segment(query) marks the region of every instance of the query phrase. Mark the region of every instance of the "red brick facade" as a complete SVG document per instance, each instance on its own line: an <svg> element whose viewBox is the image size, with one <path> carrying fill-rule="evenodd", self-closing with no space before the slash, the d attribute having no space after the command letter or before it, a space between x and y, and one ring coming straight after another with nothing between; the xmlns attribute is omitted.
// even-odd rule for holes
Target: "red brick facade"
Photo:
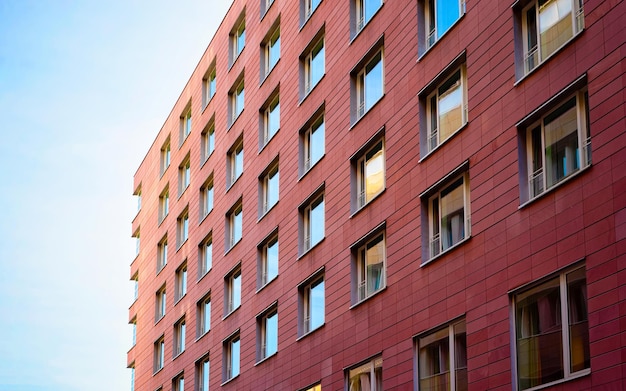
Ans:
<svg viewBox="0 0 626 391"><path fill-rule="evenodd" d="M617 0L584 0L584 28L528 73L523 70L523 19L520 15L530 1L468 0L458 20L426 50L427 1L386 1L356 35L356 2L323 0L305 22L304 1L275 0L264 14L260 9L263 0L235 0L135 175L133 188L142 195L142 207L133 221L132 232L140 236L140 251L131 265L131 275L138 280L138 299L130 306L129 319L137 322L136 344L128 352L128 365L135 368L135 389L145 391L178 389L172 380L183 374L187 391L199 390L198 359L210 358L210 389L249 390L300 390L319 383L323 390L349 389L348 370L373 358L381 357L383 389L417 390L419 339L459 318L466 322L467 390L511 390L517 386L514 298L529 285L576 265L585 265L590 369L554 382L554 390L626 389L626 130L625 3ZM528 177L522 174L530 163L530 124L542 121L570 96L578 96L579 124L590 131L590 151L578 144L578 171L535 197L529 195ZM430 97L456 69L462 69L461 82L466 110L461 128L431 151L425 147ZM458 175L464 178L465 228L446 228L455 245L448 249L442 236L439 255L432 257L432 200L445 197L445 187ZM383 287L361 302L357 278L359 251L374 231L384 233ZM361 208L357 201L358 159L378 139L384 140L384 190ZM359 114L359 74L381 48L385 94ZM324 275L324 325L308 333L303 332L304 287L314 273ZM318 113L323 113L325 131L324 156L306 172L303 167L303 136ZM278 314L278 352L260 361L260 314L274 303ZM278 276L261 289L258 264L264 239L277 232L279 243ZM317 193L324 195L324 239L306 251L307 207ZM261 215L262 177L274 162L279 162L279 202ZM324 75L306 95L307 56L321 36L324 40ZM262 147L263 112L276 92L280 101L280 130ZM226 278L238 264L241 268L241 306L225 316ZM280 27L280 59L265 79L262 75L263 47L276 26ZM225 366L226 338L239 332L240 374L229 380ZM231 184L227 157L239 139L243 139L243 174ZM209 293L211 301L211 330L199 337L198 302ZM229 218L240 203L243 217L242 239L230 248ZM211 235L213 246L212 269L200 278L198 270L202 244ZM233 102L229 101L241 79L245 84L244 108L237 119L229 120ZM245 21L245 47L233 62L230 44L241 21ZM214 208L202 218L201 192L212 174ZM174 358L175 326L184 316L186 327L185 350ZM215 149L204 162L202 133L213 120ZM187 292L181 299L176 298L176 272L187 261ZM215 68L216 93L204 108L203 80ZM191 184L179 195L179 168L189 154ZM155 322L156 293L166 285L166 316ZM158 245L167 234L167 265L157 274ZM155 343L162 335L165 345L163 369L155 370ZM190 103L192 123L190 135L182 141L182 120ZM169 137L171 147L170 166L161 175L162 149ZM160 196L169 184L169 213L160 221ZM188 211L188 239L179 246L180 219ZM573 164L570 155L560 161Z"/></svg>

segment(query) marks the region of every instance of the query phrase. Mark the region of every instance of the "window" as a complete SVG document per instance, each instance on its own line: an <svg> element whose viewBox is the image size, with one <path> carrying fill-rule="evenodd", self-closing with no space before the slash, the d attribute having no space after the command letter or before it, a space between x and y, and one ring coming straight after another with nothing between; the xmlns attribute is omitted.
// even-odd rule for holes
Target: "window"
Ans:
<svg viewBox="0 0 626 391"><path fill-rule="evenodd" d="M156 293L156 309L155 322L158 321L164 317L166 313L166 288L164 284Z"/></svg>
<svg viewBox="0 0 626 391"><path fill-rule="evenodd" d="M528 289L516 293L512 298L515 322L515 366L517 374L517 390L524 390L590 373L589 334L586 279L584 266L569 269Z"/></svg>
<svg viewBox="0 0 626 391"><path fill-rule="evenodd" d="M192 124L191 109L191 103L190 101L180 118L180 145L184 142L190 133L192 128L191 129Z"/></svg>
<svg viewBox="0 0 626 391"><path fill-rule="evenodd" d="M233 185L240 176L243 174L244 165L243 134L238 140L228 153L227 167L229 174L227 180L229 187Z"/></svg>
<svg viewBox="0 0 626 391"><path fill-rule="evenodd" d="M211 270L212 266L213 251L212 250L212 232L210 232L207 238L200 244L199 249L199 253L198 280L205 275Z"/></svg>
<svg viewBox="0 0 626 391"><path fill-rule="evenodd" d="M304 253L310 249L324 238L324 226L325 222L324 215L324 194L322 193L301 209L302 231L303 235L302 240L302 252Z"/></svg>
<svg viewBox="0 0 626 391"><path fill-rule="evenodd" d="M176 270L176 301L180 300L184 296L186 295L187 291L187 263L185 262Z"/></svg>
<svg viewBox="0 0 626 391"><path fill-rule="evenodd" d="M203 85L202 89L203 99L203 107L207 106L215 94L216 90L216 60L214 59L212 64L203 78Z"/></svg>
<svg viewBox="0 0 626 391"><path fill-rule="evenodd" d="M142 194L141 190L141 186L140 186L135 190L134 195L136 197L137 203L137 211L138 213L141 209Z"/></svg>
<svg viewBox="0 0 626 391"><path fill-rule="evenodd" d="M362 243L358 243L352 250L353 264L352 272L353 278L353 303L357 303L366 299L385 288L386 284L386 254L385 231L377 233L371 238L366 237Z"/></svg>
<svg viewBox="0 0 626 391"><path fill-rule="evenodd" d="M355 15L356 33L360 32L364 27L371 19L374 15L381 7L383 3L383 0L355 0Z"/></svg>
<svg viewBox="0 0 626 391"><path fill-rule="evenodd" d="M161 175L163 175L166 170L169 166L170 165L171 151L170 140L169 136L168 136L160 151L160 161Z"/></svg>
<svg viewBox="0 0 626 391"><path fill-rule="evenodd" d="M211 325L211 298L210 293L202 298L197 304L197 326L198 324L197 334L198 338L210 331Z"/></svg>
<svg viewBox="0 0 626 391"><path fill-rule="evenodd" d="M184 352L185 348L186 328L186 324L184 316L182 319L177 322L174 326L174 338L175 342L174 347L174 358L183 352Z"/></svg>
<svg viewBox="0 0 626 391"><path fill-rule="evenodd" d="M241 270L239 265L225 277L225 287L226 292L225 297L226 297L225 304L225 316L231 313L235 310L240 307L241 303Z"/></svg>
<svg viewBox="0 0 626 391"><path fill-rule="evenodd" d="M130 367L131 371L131 391L135 391L135 366L134 362Z"/></svg>
<svg viewBox="0 0 626 391"><path fill-rule="evenodd" d="M260 216L262 216L268 212L279 200L279 168L278 161L267 170L260 179L261 191L262 191Z"/></svg>
<svg viewBox="0 0 626 391"><path fill-rule="evenodd" d="M261 0L261 8L260 6L261 12L261 19L264 16L271 6L273 4L274 0Z"/></svg>
<svg viewBox="0 0 626 391"><path fill-rule="evenodd" d="M356 210L363 207L381 193L385 188L385 158L384 147L385 149L384 139L379 139L369 148L370 142L366 145L364 150L357 153L356 157L352 159L354 175L352 179L356 181L355 191Z"/></svg>
<svg viewBox="0 0 626 391"><path fill-rule="evenodd" d="M559 95L554 104L546 105L548 111L540 112L524 121L518 125L521 154L525 160L520 161L520 197L522 202L530 200L555 187L591 164L591 141L588 116L588 92L584 89L568 95L562 100Z"/></svg>
<svg viewBox="0 0 626 391"><path fill-rule="evenodd" d="M280 58L280 30L279 21L278 21L265 39L263 43L262 42L261 80L268 76L271 71L274 67Z"/></svg>
<svg viewBox="0 0 626 391"><path fill-rule="evenodd" d="M355 84L356 92L357 119L362 117L375 103L383 97L384 90L383 51L381 47L362 67L357 67L356 74L353 80ZM382 42L376 45L377 46L383 43Z"/></svg>
<svg viewBox="0 0 626 391"><path fill-rule="evenodd" d="M190 155L188 154L183 161L179 167L179 197L186 190L190 183Z"/></svg>
<svg viewBox="0 0 626 391"><path fill-rule="evenodd" d="M310 170L325 154L325 128L324 115L322 111L321 115L311 122L311 124L306 126L305 130L301 134L301 143L302 169L301 171L302 175Z"/></svg>
<svg viewBox="0 0 626 391"><path fill-rule="evenodd" d="M138 228L132 236L133 237L135 241L135 245L136 255L137 257L139 254L141 245L140 244L140 231Z"/></svg>
<svg viewBox="0 0 626 391"><path fill-rule="evenodd" d="M211 212L213 208L214 196L213 177L213 173L211 173L206 181L200 189L200 208L201 218L203 219Z"/></svg>
<svg viewBox="0 0 626 391"><path fill-rule="evenodd" d="M136 338L137 322L136 315L130 322L130 323L132 327L132 345L130 346L135 346L136 344Z"/></svg>
<svg viewBox="0 0 626 391"><path fill-rule="evenodd" d="M207 356L196 363L196 371L197 375L196 377L197 391L209 391L210 369L210 362Z"/></svg>
<svg viewBox="0 0 626 391"><path fill-rule="evenodd" d="M258 287L261 288L270 282L278 276L279 250L278 234L273 234L270 238L262 243L259 247L259 274L260 278L258 281Z"/></svg>
<svg viewBox="0 0 626 391"><path fill-rule="evenodd" d="M162 335L154 344L154 371L155 373L162 369L164 365L165 349L164 337Z"/></svg>
<svg viewBox="0 0 626 391"><path fill-rule="evenodd" d="M428 238L428 243L423 245L428 254L423 254L424 263L459 244L470 236L470 203L469 176L467 172L462 173L450 176L440 183L437 187L429 189L421 198L423 211L428 220L421 225L428 228L427 236L422 234L423 238Z"/></svg>
<svg viewBox="0 0 626 391"><path fill-rule="evenodd" d="M159 223L161 223L169 213L169 185L167 185L160 195L159 198Z"/></svg>
<svg viewBox="0 0 626 391"><path fill-rule="evenodd" d="M157 262L157 273L158 273L165 267L167 263L168 253L168 246L167 235L165 235L158 245Z"/></svg>
<svg viewBox="0 0 626 391"><path fill-rule="evenodd" d="M438 41L460 18L465 12L465 0L420 0L418 3L422 12L418 12L419 18L418 22L420 29L423 33L424 41L420 42L420 45L423 49L419 51L421 55Z"/></svg>
<svg viewBox="0 0 626 391"><path fill-rule="evenodd" d="M241 240L242 236L242 205L240 200L231 210L227 216L227 243L226 248L229 249L231 248Z"/></svg>
<svg viewBox="0 0 626 391"><path fill-rule="evenodd" d="M277 133L280 128L280 106L279 97L276 92L275 96L271 97L269 102L263 110L262 114L263 118L262 123L262 128L261 147L267 144L273 136Z"/></svg>
<svg viewBox="0 0 626 391"><path fill-rule="evenodd" d="M138 273L135 273L131 279L131 280L133 284L133 301L136 301L138 298L139 283L138 282Z"/></svg>
<svg viewBox="0 0 626 391"><path fill-rule="evenodd" d="M275 303L272 307L257 317L257 328L258 332L257 336L258 340L257 349L257 361L263 360L271 356L277 352L278 346L278 319L277 306Z"/></svg>
<svg viewBox="0 0 626 391"><path fill-rule="evenodd" d="M181 374L172 381L172 390L175 391L184 391L184 376L185 375Z"/></svg>
<svg viewBox="0 0 626 391"><path fill-rule="evenodd" d="M377 357L357 367L347 370L347 381L349 390L362 391L383 391L382 374L382 364L383 362L382 357Z"/></svg>
<svg viewBox="0 0 626 391"><path fill-rule="evenodd" d="M233 335L223 342L224 358L224 381L227 381L239 375L240 369L240 341L239 332L237 332Z"/></svg>
<svg viewBox="0 0 626 391"><path fill-rule="evenodd" d="M300 332L300 336L307 334L320 327L324 324L325 313L324 274L314 276L302 284L299 288Z"/></svg>
<svg viewBox="0 0 626 391"><path fill-rule="evenodd" d="M516 39L516 46L521 46L520 50L516 50L517 75L519 79L530 72L556 52L584 29L584 23L583 0L536 0L519 2L514 8Z"/></svg>
<svg viewBox="0 0 626 391"><path fill-rule="evenodd" d="M313 44L309 50L305 52L301 59L303 66L304 84L304 90L302 95L303 99L317 84L325 73L324 35L322 30L322 36Z"/></svg>
<svg viewBox="0 0 626 391"><path fill-rule="evenodd" d="M235 27L230 34L231 46L231 67L245 47L245 14L242 14L239 19Z"/></svg>
<svg viewBox="0 0 626 391"><path fill-rule="evenodd" d="M451 72L444 71L444 78L439 78L424 89L420 94L420 108L424 109L425 114L421 116L421 123L425 123L420 132L420 143L424 145L421 149L422 156L426 156L458 131L468 122L467 105L467 83L465 65L463 64L458 67L453 68ZM452 63L455 63L465 59L465 52Z"/></svg>
<svg viewBox="0 0 626 391"><path fill-rule="evenodd" d="M207 161L209 157L213 152L215 148L215 121L213 116L208 125L202 133L201 136L201 158L203 163Z"/></svg>
<svg viewBox="0 0 626 391"><path fill-rule="evenodd" d="M419 376L419 391L444 389L454 391L468 390L466 330L465 319L454 322L444 327L423 335L417 338L417 352L416 357Z"/></svg>
<svg viewBox="0 0 626 391"><path fill-rule="evenodd" d="M178 239L177 243L179 248L187 241L189 232L189 213L187 207L177 220L177 225Z"/></svg>
<svg viewBox="0 0 626 391"><path fill-rule="evenodd" d="M317 8L321 2L323 0L301 0L302 7L303 11L302 19L302 24L308 20L312 14Z"/></svg>
<svg viewBox="0 0 626 391"><path fill-rule="evenodd" d="M238 83L234 87L229 94L230 114L230 125L232 125L239 116L243 110L245 101L244 98L245 94L243 73Z"/></svg>

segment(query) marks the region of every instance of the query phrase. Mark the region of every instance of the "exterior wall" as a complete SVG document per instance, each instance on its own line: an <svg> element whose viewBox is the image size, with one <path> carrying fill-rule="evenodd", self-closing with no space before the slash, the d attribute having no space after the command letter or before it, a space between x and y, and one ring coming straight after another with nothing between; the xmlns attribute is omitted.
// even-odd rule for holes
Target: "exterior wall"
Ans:
<svg viewBox="0 0 626 391"><path fill-rule="evenodd" d="M135 364L137 391L170 390L173 378L184 370L187 390L195 390L195 362L208 352L211 360L211 389L218 389L223 381L222 341L236 330L241 330L241 374L221 388L296 390L320 381L323 389L344 389L346 368L382 353L384 389L414 389L415 335L464 315L466 320L469 390L512 389L510 291L584 259L587 277L591 374L550 389L625 389L626 293L626 145L624 41L623 23L626 7L623 1L584 0L585 31L520 82L515 75L513 1L468 0L465 15L425 55L418 55L418 5L417 1L387 1L359 35L350 40L350 2L324 0L301 28L299 1L276 0L262 19L259 0L235 0L135 175L134 188L141 188L142 207L132 224L132 232L140 231L141 250L131 265L131 275L139 274L139 297L130 307L128 319L137 318L137 343L128 352L128 365ZM516 123L586 73L593 163L587 170L530 203L520 206L519 147ZM466 242L422 267L423 220L420 194L464 162L469 161L471 236ZM468 125L430 155L420 161L419 92L464 50L467 59ZM385 221L387 288L357 306L351 307L351 245ZM359 212L352 214L350 157L384 126L385 138L386 190ZM384 44L384 97L357 122L352 121L350 72L382 36ZM323 266L325 277L325 325L298 339L298 285ZM299 206L323 183L325 194L325 239L304 255L299 254ZM300 179L298 132L323 103L325 107L325 157ZM322 27L325 33L325 75L306 98L300 99L300 55ZM257 315L277 300L279 325L278 354L256 365ZM257 245L277 227L279 238L279 277L257 292ZM280 171L280 202L260 219L258 214L259 176L278 155ZM280 90L280 130L264 148L259 150L259 110L278 85ZM260 81L260 42L280 16L281 58L266 80ZM224 319L224 277L240 261L242 272L242 306ZM228 251L225 246L226 213L241 198L243 207L243 239ZM244 174L228 189L226 179L226 154L243 133ZM228 127L228 92L243 71L245 79L245 108L240 117ZM245 9L246 45L239 58L229 67L228 35ZM210 290L212 303L211 331L196 340L196 303ZM214 176L215 207L205 219L199 219L199 189L212 172ZM211 231L213 239L213 268L198 281L198 246ZM206 108L202 108L202 78L212 62L216 60L217 92ZM201 164L200 133L215 115L215 149L206 163ZM186 350L173 360L173 326L184 314L187 324ZM188 263L188 294L174 304L175 270L186 259ZM188 205L190 218L189 239L176 250L176 218ZM178 197L178 166L189 152L191 161L191 185ZM179 146L179 118L190 100L193 126L190 136ZM154 342L163 334L166 343L165 368L153 375ZM167 287L167 314L155 324L155 292L165 283ZM157 244L167 232L169 245L168 265L156 274ZM170 214L158 224L159 193L170 183ZM171 166L160 176L160 148L171 137Z"/></svg>

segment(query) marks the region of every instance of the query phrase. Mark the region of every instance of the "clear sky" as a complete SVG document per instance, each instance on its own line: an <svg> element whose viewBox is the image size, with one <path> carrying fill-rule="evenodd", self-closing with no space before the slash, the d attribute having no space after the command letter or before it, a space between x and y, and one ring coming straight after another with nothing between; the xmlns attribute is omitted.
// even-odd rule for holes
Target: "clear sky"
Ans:
<svg viewBox="0 0 626 391"><path fill-rule="evenodd" d="M132 300L129 266L135 254L130 225L137 208L133 195L133 175L178 97L232 1L223 0L0 0L0 203L2 210L0 217L0 391L106 391L130 389L130 370L126 369L126 353L131 345L131 327L128 323L128 308Z"/></svg>

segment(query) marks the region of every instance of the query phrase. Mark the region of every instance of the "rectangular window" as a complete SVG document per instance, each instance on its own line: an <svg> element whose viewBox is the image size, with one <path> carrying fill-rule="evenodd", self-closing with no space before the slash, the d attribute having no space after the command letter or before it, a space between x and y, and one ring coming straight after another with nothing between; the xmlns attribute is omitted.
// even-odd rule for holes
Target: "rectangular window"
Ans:
<svg viewBox="0 0 626 391"><path fill-rule="evenodd" d="M179 167L179 197L186 190L190 183L190 158L188 154Z"/></svg>
<svg viewBox="0 0 626 391"><path fill-rule="evenodd" d="M136 344L136 336L137 326L137 322L136 315L130 322L132 329L132 345L130 346L135 346Z"/></svg>
<svg viewBox="0 0 626 391"><path fill-rule="evenodd" d="M419 390L443 390L460 391L468 389L466 332L465 319L462 319L437 330L421 336L417 340L416 356L419 375Z"/></svg>
<svg viewBox="0 0 626 391"><path fill-rule="evenodd" d="M277 306L275 305L257 317L258 342L257 351L257 361L263 360L271 356L277 352L278 346L278 319Z"/></svg>
<svg viewBox="0 0 626 391"><path fill-rule="evenodd" d="M187 263L185 262L176 270L176 301L180 300L184 296L186 295L187 291Z"/></svg>
<svg viewBox="0 0 626 391"><path fill-rule="evenodd" d="M299 291L300 303L299 307L300 311L300 336L305 335L322 326L325 320L325 299L324 274L317 275L302 284L298 289Z"/></svg>
<svg viewBox="0 0 626 391"><path fill-rule="evenodd" d="M181 375L175 378L172 382L172 390L175 391L184 391L184 376L182 373Z"/></svg>
<svg viewBox="0 0 626 391"><path fill-rule="evenodd" d="M137 202L137 211L138 213L141 209L142 194L141 190L141 186L139 186L135 191L133 194L136 198Z"/></svg>
<svg viewBox="0 0 626 391"><path fill-rule="evenodd" d="M323 0L301 0L302 10L303 10L302 14L303 16L301 25L302 24L303 24L310 18L313 13L317 8L321 2Z"/></svg>
<svg viewBox="0 0 626 391"><path fill-rule="evenodd" d="M197 319L196 321L198 326L197 331L197 336L198 338L210 331L211 325L211 298L210 293L207 295L197 303Z"/></svg>
<svg viewBox="0 0 626 391"><path fill-rule="evenodd" d="M467 108L467 87L465 65L463 65L452 71L451 75L437 85L429 86L426 93L420 97L420 106L425 108L425 130L421 136L420 141L426 145L427 149L422 148L422 153L426 155L431 152L465 125L468 121Z"/></svg>
<svg viewBox="0 0 626 391"><path fill-rule="evenodd" d="M588 97L587 90L583 89L554 104L534 122L526 126L522 125L518 127L520 135L520 146L526 161L520 168L520 175L527 174L526 178L522 176L520 182L521 198L522 202L535 198L556 186L591 164L591 139L588 118Z"/></svg>
<svg viewBox="0 0 626 391"><path fill-rule="evenodd" d="M210 232L206 239L200 244L199 249L199 255L198 276L198 280L205 275L211 270L212 266L213 251L212 250L212 232Z"/></svg>
<svg viewBox="0 0 626 391"><path fill-rule="evenodd" d="M270 33L267 37L262 44L262 62L261 62L263 69L262 68L261 80L267 77L278 61L280 57L280 28L278 24Z"/></svg>
<svg viewBox="0 0 626 391"><path fill-rule="evenodd" d="M589 333L585 266L565 271L533 287L517 293L512 298L515 322L515 355L518 389L523 390L569 379L590 372Z"/></svg>
<svg viewBox="0 0 626 391"><path fill-rule="evenodd" d="M420 51L420 55L431 47L456 23L465 12L465 0L420 0L419 5L423 12L417 13L420 17L418 22L423 32L424 42L419 45L425 48Z"/></svg>
<svg viewBox="0 0 626 391"><path fill-rule="evenodd" d="M192 124L191 107L191 101L183 113L180 118L180 140L179 144L181 145L186 139L190 133Z"/></svg>
<svg viewBox="0 0 626 391"><path fill-rule="evenodd" d="M352 163L355 174L354 179L356 182L355 190L356 208L357 210L363 207L381 193L385 188L385 149L384 139L379 139L374 145L363 151L358 153Z"/></svg>
<svg viewBox="0 0 626 391"><path fill-rule="evenodd" d="M241 306L241 289L242 285L241 276L241 270L239 266L225 277L226 298L225 306L226 304L225 312L225 316L231 313Z"/></svg>
<svg viewBox="0 0 626 391"><path fill-rule="evenodd" d="M174 358L183 352L184 352L185 348L186 330L186 325L185 318L184 317L174 325L174 338L175 342L174 347Z"/></svg>
<svg viewBox="0 0 626 391"><path fill-rule="evenodd" d="M380 9L383 3L383 0L355 0L356 28L356 33L360 32L364 27L371 19L376 12Z"/></svg>
<svg viewBox="0 0 626 391"><path fill-rule="evenodd" d="M230 249L241 240L242 236L242 205L240 200L227 216L227 244L226 248Z"/></svg>
<svg viewBox="0 0 626 391"><path fill-rule="evenodd" d="M239 18L239 20L234 28L230 33L231 47L231 60L230 64L232 66L245 47L245 14L242 14Z"/></svg>
<svg viewBox="0 0 626 391"><path fill-rule="evenodd" d="M239 140L235 144L228 153L227 166L229 173L227 180L228 186L232 186L241 175L242 175L244 167L244 159L243 140L243 136L240 136Z"/></svg>
<svg viewBox="0 0 626 391"><path fill-rule="evenodd" d="M168 257L168 246L167 235L165 235L163 239L159 242L158 246L157 263L157 273L158 273L166 266Z"/></svg>
<svg viewBox="0 0 626 391"><path fill-rule="evenodd" d="M207 356L196 363L196 377L197 391L209 391L210 369L210 362Z"/></svg>
<svg viewBox="0 0 626 391"><path fill-rule="evenodd" d="M164 284L156 293L155 307L155 323L161 319L165 316L166 312L166 288Z"/></svg>
<svg viewBox="0 0 626 391"><path fill-rule="evenodd" d="M242 73L241 80L234 87L229 94L230 112L230 126L234 123L244 109L245 98L245 92L243 75Z"/></svg>
<svg viewBox="0 0 626 391"><path fill-rule="evenodd" d="M133 299L135 302L138 298L139 283L138 280L138 273L136 272L131 279L131 280L133 284Z"/></svg>
<svg viewBox="0 0 626 391"><path fill-rule="evenodd" d="M556 52L584 29L584 23L583 0L536 0L528 2L521 2L514 10L516 25L516 42L522 42L522 51L517 53L516 63L518 64L518 79L530 72ZM521 71L520 63L523 63L523 71Z"/></svg>
<svg viewBox="0 0 626 391"><path fill-rule="evenodd" d="M177 230L178 238L177 243L179 248L187 241L189 233L189 213L187 208L182 213L177 220Z"/></svg>
<svg viewBox="0 0 626 391"><path fill-rule="evenodd" d="M309 250L323 239L325 234L324 231L325 224L324 211L324 193L318 196L301 209L302 233L303 233L302 242L302 251L303 253Z"/></svg>
<svg viewBox="0 0 626 391"><path fill-rule="evenodd" d="M319 117L312 122L310 126L305 129L301 134L302 175L310 170L325 154L325 129L324 114L322 113Z"/></svg>
<svg viewBox="0 0 626 391"><path fill-rule="evenodd" d="M261 179L262 196L261 200L262 204L261 216L265 214L278 202L279 198L279 167L277 162L269 170Z"/></svg>
<svg viewBox="0 0 626 391"><path fill-rule="evenodd" d="M135 369L134 362L130 368L131 370L131 391L135 391Z"/></svg>
<svg viewBox="0 0 626 391"><path fill-rule="evenodd" d="M382 373L382 364L383 362L382 357L378 357L368 362L351 369L347 369L347 381L349 390L358 390L381 391L383 390Z"/></svg>
<svg viewBox="0 0 626 391"><path fill-rule="evenodd" d="M309 51L305 52L301 59L303 67L304 83L304 90L302 96L303 97L309 94L311 90L315 87L325 73L324 35L311 47Z"/></svg>
<svg viewBox="0 0 626 391"><path fill-rule="evenodd" d="M280 103L278 94L275 95L264 110L263 113L262 142L261 146L266 145L277 132L280 128Z"/></svg>
<svg viewBox="0 0 626 391"><path fill-rule="evenodd" d="M170 165L171 153L170 139L169 136L168 137L161 148L160 153L160 161L161 175L163 175L166 170L169 166Z"/></svg>
<svg viewBox="0 0 626 391"><path fill-rule="evenodd" d="M352 249L354 264L352 271L353 281L353 302L355 304L364 300L386 287L386 253L385 232L383 231L368 239L362 244Z"/></svg>
<svg viewBox="0 0 626 391"><path fill-rule="evenodd" d="M139 255L141 246L140 237L140 229L138 229L133 233L132 237L133 237L135 241L135 245L136 255L137 257Z"/></svg>
<svg viewBox="0 0 626 391"><path fill-rule="evenodd" d="M215 94L216 90L216 65L215 67L216 60L213 60L213 63L203 78L203 107L207 106Z"/></svg>
<svg viewBox="0 0 626 391"><path fill-rule="evenodd" d="M214 198L213 173L211 173L208 179L203 185L200 190L200 211L201 219L203 219L211 212L213 208Z"/></svg>
<svg viewBox="0 0 626 391"><path fill-rule="evenodd" d="M154 344L154 371L155 373L162 369L164 365L165 351L165 347L164 338L163 336L157 340Z"/></svg>
<svg viewBox="0 0 626 391"><path fill-rule="evenodd" d="M260 278L258 282L258 287L261 288L270 282L278 276L279 254L278 234L272 236L259 247L260 260L259 269Z"/></svg>
<svg viewBox="0 0 626 391"><path fill-rule="evenodd" d="M274 0L261 0L260 11L261 9L261 19L264 16L271 6L273 4Z"/></svg>
<svg viewBox="0 0 626 391"><path fill-rule="evenodd" d="M357 115L357 119L362 117L376 102L381 99L384 93L384 80L383 57L382 47L368 60L363 67L359 67L356 71L353 79L355 84L356 93Z"/></svg>
<svg viewBox="0 0 626 391"><path fill-rule="evenodd" d="M215 148L215 122L214 117L210 120L209 124L201 134L201 158L203 163L207 161L209 157L213 152Z"/></svg>
<svg viewBox="0 0 626 391"><path fill-rule="evenodd" d="M224 356L224 381L227 381L239 375L240 369L240 342L239 331L232 336L225 340L223 344Z"/></svg>
<svg viewBox="0 0 626 391"><path fill-rule="evenodd" d="M161 223L169 213L169 185L167 185L160 195L159 198L159 223Z"/></svg>

